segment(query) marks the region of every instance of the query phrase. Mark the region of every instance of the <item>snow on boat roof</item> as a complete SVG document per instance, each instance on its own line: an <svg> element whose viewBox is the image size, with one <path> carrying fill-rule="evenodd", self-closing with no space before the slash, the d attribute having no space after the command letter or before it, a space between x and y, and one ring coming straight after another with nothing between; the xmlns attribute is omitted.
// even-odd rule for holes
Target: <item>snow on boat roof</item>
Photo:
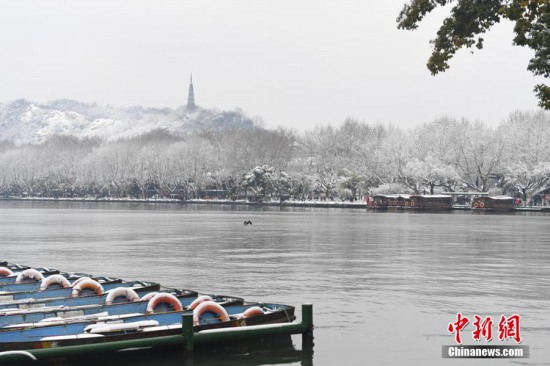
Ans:
<svg viewBox="0 0 550 366"><path fill-rule="evenodd" d="M432 198L449 198L452 196L448 195L415 195L415 197Z"/></svg>
<svg viewBox="0 0 550 366"><path fill-rule="evenodd" d="M489 196L475 197L474 200L512 200L515 198L508 196L500 195L498 196Z"/></svg>
<svg viewBox="0 0 550 366"><path fill-rule="evenodd" d="M501 195L502 196L491 196L488 198L495 200L511 200L515 199L513 197Z"/></svg>
<svg viewBox="0 0 550 366"><path fill-rule="evenodd" d="M374 195L373 198L376 197L394 198L403 198L407 199L411 197L410 196L409 194L397 194L391 195L377 194L379 195Z"/></svg>

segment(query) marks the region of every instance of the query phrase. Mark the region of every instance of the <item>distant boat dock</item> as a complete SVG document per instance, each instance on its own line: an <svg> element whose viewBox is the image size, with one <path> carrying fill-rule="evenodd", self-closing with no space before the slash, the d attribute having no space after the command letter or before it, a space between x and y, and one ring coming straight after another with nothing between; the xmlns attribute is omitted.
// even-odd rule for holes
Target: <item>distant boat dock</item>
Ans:
<svg viewBox="0 0 550 366"><path fill-rule="evenodd" d="M27 197L23 198L15 197L9 198L0 198L0 201L52 202L79 202L102 203L131 203L154 204L189 204L222 205L247 206L256 207L262 206L275 207L293 207L316 208L335 208L358 209L366 209L370 211L391 210L389 211L412 210L430 210L430 208L416 208L398 205L393 206L377 207L364 202L334 201L293 201L289 200L281 202L273 201L257 202L253 202L242 200L218 199L198 199L184 200L164 198L156 199L152 198L146 199L120 198L59 198ZM550 206L516 206L511 211L526 212L550 212ZM468 204L453 204L448 207L443 209L450 210L472 211L474 209ZM442 211L442 208L437 209Z"/></svg>

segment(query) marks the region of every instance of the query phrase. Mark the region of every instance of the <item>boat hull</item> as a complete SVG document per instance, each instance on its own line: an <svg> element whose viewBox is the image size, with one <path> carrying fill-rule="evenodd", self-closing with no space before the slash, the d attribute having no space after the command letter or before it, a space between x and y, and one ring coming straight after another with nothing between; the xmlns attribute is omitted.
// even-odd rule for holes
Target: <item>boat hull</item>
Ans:
<svg viewBox="0 0 550 366"><path fill-rule="evenodd" d="M128 313L145 313L147 307L148 301L140 301L136 302L124 302L107 305L105 303L69 307L61 306L51 309L46 308L42 309L36 309L32 311L24 310L20 313L0 316L0 332L7 327L14 328L19 324L24 323L37 323L46 319L57 318L61 318L65 319L70 318L89 316L100 313L106 312L110 315L120 315ZM214 301L226 306L243 304L244 300L241 298L211 295ZM185 309L198 297L192 296L186 292L181 291L174 294Z"/></svg>
<svg viewBox="0 0 550 366"><path fill-rule="evenodd" d="M107 294L99 295L76 297L62 297L64 296L38 299L33 298L29 299L4 301L0 300L0 310L11 309L16 308L20 309L39 308L49 306L57 306L61 305L70 306L74 306L104 303L107 296ZM139 287L134 287L133 289L140 297L152 291L159 291L161 287L160 284L154 283L143 283L143 285ZM196 292L187 290L181 290L192 294L196 294ZM0 294L0 299L3 297Z"/></svg>
<svg viewBox="0 0 550 366"><path fill-rule="evenodd" d="M87 322L22 330L12 330L0 332L0 351L8 351L59 347L112 342L116 341L159 337L182 334L182 315L193 313L191 311L134 316L123 319L124 323L152 321L157 321L158 325L151 327L149 331L142 330L114 332L115 333L90 335L85 333L84 329L91 323ZM202 318L203 324L193 327L194 332L212 329L239 327L250 325L291 322L295 320L294 307L285 305L271 304L261 304L270 307L275 311L266 314L246 319L231 319L222 323L209 313L206 319ZM255 304L226 306L225 310L231 315L241 314L248 308L259 304Z"/></svg>
<svg viewBox="0 0 550 366"><path fill-rule="evenodd" d="M3 303L28 299L42 299L64 297L71 297L73 289L69 287L70 288L61 288L51 289L23 292L15 292L1 293L0 296L1 302ZM106 291L119 287L140 287L146 284L150 284L148 282L138 281L123 282L119 280L115 280L105 283L101 283L102 287ZM95 294L90 290L86 290L88 291L80 296L89 296Z"/></svg>
<svg viewBox="0 0 550 366"><path fill-rule="evenodd" d="M40 291L41 281L36 281L33 280L29 281L25 281L21 283L0 283L0 293L9 292L29 292ZM92 275L80 273L73 273L61 272L60 274L71 282L82 277L88 277L102 283L120 283L123 281L120 279L114 279L106 277L93 277ZM56 284L49 287L52 289L61 287Z"/></svg>

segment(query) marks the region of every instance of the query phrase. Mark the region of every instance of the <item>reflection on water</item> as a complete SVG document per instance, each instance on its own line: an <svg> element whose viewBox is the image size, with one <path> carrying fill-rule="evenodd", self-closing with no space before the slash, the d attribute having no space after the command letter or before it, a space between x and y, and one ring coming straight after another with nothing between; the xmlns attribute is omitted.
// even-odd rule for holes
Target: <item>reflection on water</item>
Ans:
<svg viewBox="0 0 550 366"><path fill-rule="evenodd" d="M313 349L311 345L303 349L299 349L294 345L290 336L282 336L280 337L270 338L268 342L261 340L251 340L247 344L237 343L205 348L197 348L192 354L184 352L180 349L169 348L161 349L143 349L104 354L97 354L92 357L59 358L41 364L45 365L68 366L96 366L100 364L110 364L120 366L146 366L171 365L191 366L208 365L243 366L247 366L267 364L271 365L290 364L309 366L313 365Z"/></svg>
<svg viewBox="0 0 550 366"><path fill-rule="evenodd" d="M0 231L3 258L20 263L135 279L155 280L167 285L238 296L248 299L299 305L306 302L314 303L315 343L314 364L365 364L366 360L378 365L409 364L412 358L416 364L440 365L441 345L452 344L453 338L445 329L458 313L496 317L517 313L521 315L524 344L531 347L530 365L542 364L550 358L550 242L549 214L509 215L475 215L470 212L413 214L344 209L262 208L189 205L168 205L75 203L0 202ZM290 357L284 348L268 348L267 353L235 355L235 364L272 364L277 363L304 364L304 360ZM229 362L223 355L205 353L199 364ZM301 349L301 339L293 336L294 350ZM253 226L243 226L244 219L252 220ZM450 364L461 364L460 360L444 360ZM167 364L182 364L169 358ZM512 362L499 360L499 364Z"/></svg>

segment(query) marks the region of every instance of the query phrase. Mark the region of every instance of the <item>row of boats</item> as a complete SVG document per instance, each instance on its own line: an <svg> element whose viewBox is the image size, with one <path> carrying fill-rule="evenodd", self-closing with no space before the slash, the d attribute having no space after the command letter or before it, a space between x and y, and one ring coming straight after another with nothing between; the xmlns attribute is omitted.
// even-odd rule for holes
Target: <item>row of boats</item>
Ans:
<svg viewBox="0 0 550 366"><path fill-rule="evenodd" d="M125 281L121 279L80 273L64 272L47 268L34 268L0 261L0 358L18 353L34 357L31 350L107 344L138 339L146 341L183 334L182 318L192 314L192 333L218 329L242 328L275 323L292 323L295 319L295 307L288 305L269 303L249 302L239 297L201 294L196 291L163 287L157 283L142 281Z"/></svg>
<svg viewBox="0 0 550 366"><path fill-rule="evenodd" d="M452 196L443 194L441 195L418 195L397 194L393 195L374 195L368 204L368 208L383 209L394 208L405 209L428 210L449 210L453 209L453 200ZM474 210L484 210L507 211L513 210L516 205L516 201L513 197L505 196L479 196L471 198L470 208ZM464 203L458 207L464 208Z"/></svg>

